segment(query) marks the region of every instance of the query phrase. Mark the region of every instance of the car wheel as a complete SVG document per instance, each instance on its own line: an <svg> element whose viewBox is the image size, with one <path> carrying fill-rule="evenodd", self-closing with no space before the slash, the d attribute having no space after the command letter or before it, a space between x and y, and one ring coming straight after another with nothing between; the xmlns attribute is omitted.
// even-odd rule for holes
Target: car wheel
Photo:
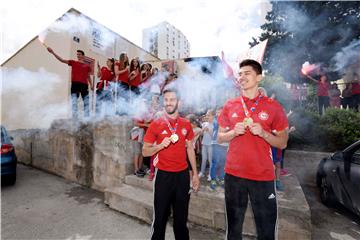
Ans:
<svg viewBox="0 0 360 240"><path fill-rule="evenodd" d="M334 194L332 189L330 185L327 183L326 176L322 176L321 179L320 194L321 200L324 204L328 206L332 206L335 201L334 198Z"/></svg>

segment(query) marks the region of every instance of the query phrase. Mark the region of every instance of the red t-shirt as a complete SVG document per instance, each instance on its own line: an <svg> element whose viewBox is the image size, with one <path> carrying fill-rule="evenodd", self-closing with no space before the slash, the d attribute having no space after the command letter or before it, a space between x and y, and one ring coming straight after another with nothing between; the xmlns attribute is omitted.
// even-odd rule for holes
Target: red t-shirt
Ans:
<svg viewBox="0 0 360 240"><path fill-rule="evenodd" d="M134 79L130 81L130 78L129 81L130 86L137 87L140 85L141 81L141 73L138 71L136 71L136 75L137 74Z"/></svg>
<svg viewBox="0 0 360 240"><path fill-rule="evenodd" d="M110 71L107 67L102 67L101 70L101 81L99 85L98 89L103 89L104 85L107 87L109 85L109 81L112 81L114 78L114 72Z"/></svg>
<svg viewBox="0 0 360 240"><path fill-rule="evenodd" d="M352 83L352 93L353 95L360 94L360 83Z"/></svg>
<svg viewBox="0 0 360 240"><path fill-rule="evenodd" d="M234 137L230 142L225 165L225 172L231 175L247 179L262 181L270 181L275 179L274 168L271 147L263 138L254 135L247 129L244 135ZM253 122L257 122L261 124L264 130L270 133L275 130L278 131L282 131L288 127L288 121L284 110L280 104L276 101L266 97L259 99L257 107L255 104L259 97L258 95L255 99L251 100L245 97L243 97L249 111L250 111ZM240 98L237 98L230 100L224 105L223 110L218 118L219 124L222 128L226 128L233 129L236 123L244 121L245 115L244 110ZM255 111L251 112L249 108L256 107Z"/></svg>
<svg viewBox="0 0 360 240"><path fill-rule="evenodd" d="M148 143L153 144L153 143L160 144L165 137L170 137L172 133L168 126L168 120L172 128L174 128L177 122L177 127L175 133L178 135L179 139L176 143L171 143L168 147L161 150L156 154L154 161L154 166L161 170L172 172L177 172L185 170L188 166L186 159L186 140L190 141L194 138L194 134L190 123L187 119L179 117L176 119L169 119L164 116L153 121L148 128L144 137L144 142Z"/></svg>
<svg viewBox="0 0 360 240"><path fill-rule="evenodd" d="M88 84L88 76L91 70L89 65L84 63L78 62L80 61L69 60L69 61L68 65L72 67L71 74L71 78L72 82L77 82L81 83Z"/></svg>
<svg viewBox="0 0 360 240"><path fill-rule="evenodd" d="M127 71L123 71L125 72L119 74L117 78L117 81L120 81L127 84L129 83L129 79L128 77L129 73L127 68ZM116 61L115 66L119 66L118 67L120 71L120 64L121 63L117 62Z"/></svg>
<svg viewBox="0 0 360 240"><path fill-rule="evenodd" d="M328 82L323 83L320 81L318 81L317 95L320 96L329 96L328 92L329 88L329 86Z"/></svg>

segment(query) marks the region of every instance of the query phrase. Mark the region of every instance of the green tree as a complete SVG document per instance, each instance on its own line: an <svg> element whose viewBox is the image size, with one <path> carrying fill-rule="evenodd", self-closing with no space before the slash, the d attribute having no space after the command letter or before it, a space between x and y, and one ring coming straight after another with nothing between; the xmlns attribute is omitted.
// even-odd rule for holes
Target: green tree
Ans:
<svg viewBox="0 0 360 240"><path fill-rule="evenodd" d="M253 39L249 46L254 46L260 41L269 39L267 49L265 53L263 65L272 74L280 74L290 82L302 82L304 79L300 72L302 64L306 61L313 63L323 63L322 67L327 70L330 75L330 79L337 78L339 73L330 71L335 63L330 61L337 52L354 41L360 40L360 2L356 1L287 1L272 1L272 9L266 16L267 22L261 26L263 32L260 37Z"/></svg>

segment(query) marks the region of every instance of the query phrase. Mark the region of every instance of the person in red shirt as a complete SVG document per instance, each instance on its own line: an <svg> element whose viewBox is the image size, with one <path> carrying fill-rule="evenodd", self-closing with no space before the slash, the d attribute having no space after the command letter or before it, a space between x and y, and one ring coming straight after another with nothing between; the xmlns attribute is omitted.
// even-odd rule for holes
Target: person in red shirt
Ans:
<svg viewBox="0 0 360 240"><path fill-rule="evenodd" d="M330 100L328 91L330 86L327 80L327 76L323 74L323 75L320 76L320 80L316 80L316 79L306 74L305 76L307 77L318 84L317 90L318 102L319 110L319 114L322 115L323 111L323 107L325 112L326 108L330 107Z"/></svg>
<svg viewBox="0 0 360 240"><path fill-rule="evenodd" d="M97 88L96 111L97 114L100 114L102 105L102 103L105 103L105 107L106 113L110 113L111 104L112 96L110 88L110 82L112 82L113 81L115 76L114 71L114 64L115 60L112 58L108 58L106 62L106 66L100 67L99 62L97 65L98 70L97 71L97 77L101 78L100 79L100 83L99 81Z"/></svg>
<svg viewBox="0 0 360 240"><path fill-rule="evenodd" d="M142 80L139 61L137 58L135 58L131 60L130 65L130 69L129 80L130 90L137 95L140 94L139 85L141 84Z"/></svg>
<svg viewBox="0 0 360 240"><path fill-rule="evenodd" d="M165 234L167 221L170 214L170 209L172 206L173 218L173 228L176 239L186 240L189 239L189 232L187 226L188 209L191 190L190 187L190 179L186 154L187 154L194 173L192 179L192 187L195 192L198 190L200 184L196 168L195 154L192 142L194 135L190 122L186 118L179 117L178 108L179 103L178 94L175 90L167 89L163 95L165 112L163 116L153 121L150 125L144 137L143 156L149 156L156 155L154 161L154 165L157 169L155 176L154 191L154 217L151 232L152 234L151 239L165 239Z"/></svg>
<svg viewBox="0 0 360 240"><path fill-rule="evenodd" d="M128 57L126 53L121 53L119 57L119 61L116 62L115 65L114 69L116 77L115 95L116 109L118 112L117 105L117 101L118 101L120 97L126 100L126 102L129 98L129 92L128 92L130 88L129 83L129 62Z"/></svg>
<svg viewBox="0 0 360 240"><path fill-rule="evenodd" d="M274 182L275 178L274 167L271 155L271 146L282 149L286 148L288 137L288 123L286 115L282 107L277 101L262 95L258 90L258 85L262 78L262 66L256 61L248 59L240 62L239 83L242 89L242 95L234 99L231 99L226 102L218 119L219 126L218 139L218 143L229 142L229 148L227 154L225 168L225 198L227 222L227 239L242 239L242 228L244 217L248 203L248 197L249 195L254 215L258 239L275 239L277 214L277 206L275 186ZM276 131L276 136L270 133Z"/></svg>
<svg viewBox="0 0 360 240"><path fill-rule="evenodd" d="M89 101L89 96L88 85L93 91L93 86L90 77L90 72L91 70L89 65L84 62L85 53L81 50L77 50L77 61L73 60L65 60L56 54L52 49L48 47L47 50L52 54L61 62L71 66L71 89L72 111L72 116L76 119L78 115L78 111L77 100L81 94L84 104L84 115L88 118L90 114Z"/></svg>
<svg viewBox="0 0 360 240"><path fill-rule="evenodd" d="M143 64L142 64L140 68L141 72L142 81L141 83L143 84L147 82L147 81L151 76L151 64L145 63Z"/></svg>

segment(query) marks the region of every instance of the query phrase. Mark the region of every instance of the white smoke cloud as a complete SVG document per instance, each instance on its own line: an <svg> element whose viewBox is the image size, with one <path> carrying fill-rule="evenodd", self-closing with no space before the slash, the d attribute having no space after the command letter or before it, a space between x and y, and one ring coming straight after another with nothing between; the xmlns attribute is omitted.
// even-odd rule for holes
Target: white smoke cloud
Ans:
<svg viewBox="0 0 360 240"><path fill-rule="evenodd" d="M43 0L30 0L25 2L17 0L7 0L2 5L1 13L5 13L2 19L5 25L0 60L4 60L16 51L29 40L40 33L45 37L47 33L44 29L48 28L52 31L59 32L64 31L72 33L79 32L87 35L94 27L101 31L104 40L110 40L104 44L112 44L112 33L99 25L95 26L85 17L67 13L60 21L55 22L56 18L61 16L72 7L140 46L142 41L142 29L153 26L163 21L167 21L183 32L190 42L192 56L206 56L219 55L222 49L225 53L228 61L234 60L240 53L249 48L248 42L254 37L258 36L261 31L260 26L263 22L266 12L262 1L245 1L231 0L224 2L212 0L208 1L196 1L186 0L178 2L164 0L144 1L146 0L118 1L106 0L99 3L90 3L84 0L69 0L55 3ZM33 72L21 68L12 70L6 70L1 97L13 99L14 107L5 112L13 119L23 118L36 125L48 126L53 119L64 116L70 105L67 101L57 105L48 102L43 109L36 109L36 103L45 100L46 96L59 82L57 76L42 70ZM185 104L196 106L201 110L213 106L227 95L218 90L231 89L231 82L223 80L222 76L211 76L201 73L197 66L193 66L183 73L176 82L177 86L182 93ZM138 116L146 112L147 106L144 100L145 96L134 98L131 105L121 100L116 103L120 110L132 116ZM16 105L21 105L27 112L17 111ZM20 97L15 100L13 94ZM12 82L8 79L17 79ZM30 93L29 89L35 90ZM24 8L19 8L20 4ZM196 63L201 65L206 63Z"/></svg>
<svg viewBox="0 0 360 240"><path fill-rule="evenodd" d="M343 48L340 52L336 53L332 60L334 63L334 70L339 72L342 73L350 66L354 65L355 64L360 64L360 59L359 55L360 51L360 40L355 40L352 42L347 46ZM360 76L360 70L358 67L355 72Z"/></svg>
<svg viewBox="0 0 360 240"><path fill-rule="evenodd" d="M48 127L54 119L60 118L66 116L68 107L68 104L64 98L64 102L55 101L51 98L51 94L64 85L62 79L60 79L58 75L48 72L42 68L37 72L33 72L20 67L15 69L9 69L3 68L1 73L3 77L1 93L2 102L7 102L6 106L2 105L2 119L6 118L6 123L9 124L8 128L13 130L13 125L19 128L26 128L31 125ZM41 105L41 108L37 107Z"/></svg>

